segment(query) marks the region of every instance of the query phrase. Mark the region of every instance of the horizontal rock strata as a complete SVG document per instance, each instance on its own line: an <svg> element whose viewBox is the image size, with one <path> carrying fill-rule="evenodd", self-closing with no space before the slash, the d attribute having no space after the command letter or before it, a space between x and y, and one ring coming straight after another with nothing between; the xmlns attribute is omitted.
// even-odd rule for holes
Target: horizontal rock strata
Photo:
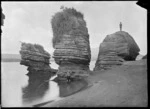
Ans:
<svg viewBox="0 0 150 109"><path fill-rule="evenodd" d="M59 65L58 76L58 77L62 77L62 75L65 75L68 71L69 73L70 71L70 76L74 73L71 73L72 72L78 72L78 69L79 70L83 72L89 70L89 63L91 59L91 53L89 43L89 38L88 31L86 27L86 24L81 14L73 9L68 8L66 9L65 9L61 12L55 15L53 19L52 20L52 24L54 36L53 38L55 41L53 40L53 44L55 49L53 58L54 56L55 62ZM56 18L58 14L63 14L63 16L60 16L59 19L64 18L68 19L67 21L63 20L59 21L58 18ZM60 26L56 28L56 24L67 25L63 28ZM64 32L58 32L55 30L61 30ZM77 16L78 13L81 16ZM69 22L66 24L65 23L65 22ZM75 14L73 13L77 13ZM61 23L58 23L59 22ZM65 79L65 76L64 77Z"/></svg>
<svg viewBox="0 0 150 109"><path fill-rule="evenodd" d="M38 71L42 71L51 72L51 69L49 65L50 64L49 59L50 61L50 54L44 50L44 49L41 45L26 43L22 43L21 49L20 52L21 56L21 60L20 64L23 65L27 66L29 71L31 72Z"/></svg>
<svg viewBox="0 0 150 109"><path fill-rule="evenodd" d="M98 58L96 62L94 70L100 70L104 69L105 70L111 68L112 66L123 65L121 64L125 61L128 61L135 60L137 55L138 55L140 50L138 46L134 40L128 33L123 31L120 31L113 34L109 35L108 34L102 43L100 45L99 51Z"/></svg>

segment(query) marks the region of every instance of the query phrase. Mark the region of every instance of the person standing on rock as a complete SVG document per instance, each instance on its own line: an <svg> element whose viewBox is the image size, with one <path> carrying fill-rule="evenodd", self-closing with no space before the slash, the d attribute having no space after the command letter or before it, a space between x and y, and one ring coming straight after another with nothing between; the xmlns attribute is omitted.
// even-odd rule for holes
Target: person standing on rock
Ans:
<svg viewBox="0 0 150 109"><path fill-rule="evenodd" d="M67 82L70 82L71 80L70 75L70 71L68 69L67 74Z"/></svg>
<svg viewBox="0 0 150 109"><path fill-rule="evenodd" d="M120 31L122 31L122 23L121 21L119 25L120 27Z"/></svg>

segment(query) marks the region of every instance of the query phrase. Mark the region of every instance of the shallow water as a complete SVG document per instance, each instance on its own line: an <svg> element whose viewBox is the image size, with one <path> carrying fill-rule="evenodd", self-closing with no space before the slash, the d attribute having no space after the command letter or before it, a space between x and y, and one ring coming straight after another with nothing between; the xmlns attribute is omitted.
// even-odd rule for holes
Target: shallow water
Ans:
<svg viewBox="0 0 150 109"><path fill-rule="evenodd" d="M30 77L26 75L28 73L27 69L28 68L24 66L19 64L19 62L5 63L2 62L1 64L2 72L2 92L2 106L5 107L18 107L27 106L31 106L34 104L36 104L50 100L54 100L53 99L58 97L59 95L59 89L58 84L52 81L44 82L41 81L42 79L36 80L31 78L31 82L29 82Z"/></svg>
<svg viewBox="0 0 150 109"><path fill-rule="evenodd" d="M75 93L84 88L84 87L88 84L83 81L77 81L70 83L63 83L58 85L56 82L52 81L48 81L36 74L37 72L33 75L27 75L25 74L29 74L26 66L22 65L21 66L19 62L2 62L1 65L1 75L2 89L1 93L2 97L2 106L5 107L31 107L38 104L55 100L60 97L63 97L68 96ZM57 69L54 67L57 67L54 63L51 67Z"/></svg>

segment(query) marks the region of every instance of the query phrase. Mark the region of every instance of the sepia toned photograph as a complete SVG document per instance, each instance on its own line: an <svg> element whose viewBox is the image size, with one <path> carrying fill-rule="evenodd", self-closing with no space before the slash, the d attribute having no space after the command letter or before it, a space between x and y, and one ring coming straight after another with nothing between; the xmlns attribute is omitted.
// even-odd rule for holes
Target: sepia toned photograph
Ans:
<svg viewBox="0 0 150 109"><path fill-rule="evenodd" d="M1 4L1 107L148 107L147 68L147 9L137 5L137 1L12 1L2 1Z"/></svg>

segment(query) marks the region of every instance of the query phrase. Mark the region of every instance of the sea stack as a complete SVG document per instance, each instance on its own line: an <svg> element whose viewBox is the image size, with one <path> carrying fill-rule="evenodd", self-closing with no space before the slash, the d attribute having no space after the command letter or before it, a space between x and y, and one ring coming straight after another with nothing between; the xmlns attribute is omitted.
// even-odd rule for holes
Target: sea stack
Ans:
<svg viewBox="0 0 150 109"><path fill-rule="evenodd" d="M137 55L139 55L139 52L140 50L134 39L132 38L133 37L126 32L121 30L119 31L114 33L106 36L106 37L101 44L100 44L98 57L95 65L94 71L97 70L104 70L109 69L113 66L120 65L125 61L132 61L136 59Z"/></svg>
<svg viewBox="0 0 150 109"><path fill-rule="evenodd" d="M48 72L51 72L51 69L49 65L50 64L49 59L50 61L50 54L46 51L44 50L43 46L39 45L40 44L36 44L24 43L24 41L21 45L21 49L20 52L21 56L21 60L20 64L23 65L28 66L28 71L31 72L35 72L42 71L43 73L46 72L44 73Z"/></svg>
<svg viewBox="0 0 150 109"><path fill-rule="evenodd" d="M89 65L91 58L91 52L89 44L89 37L88 30L86 26L86 23L84 19L83 14L77 11L73 8L67 8L61 7L62 11L59 12L54 15L51 21L53 33L53 46L55 49L53 56L55 61L59 66L58 73L58 77L66 79L64 78L66 78L68 74L67 72L69 72L70 77L77 78L75 77L80 76L86 74L89 69Z"/></svg>

